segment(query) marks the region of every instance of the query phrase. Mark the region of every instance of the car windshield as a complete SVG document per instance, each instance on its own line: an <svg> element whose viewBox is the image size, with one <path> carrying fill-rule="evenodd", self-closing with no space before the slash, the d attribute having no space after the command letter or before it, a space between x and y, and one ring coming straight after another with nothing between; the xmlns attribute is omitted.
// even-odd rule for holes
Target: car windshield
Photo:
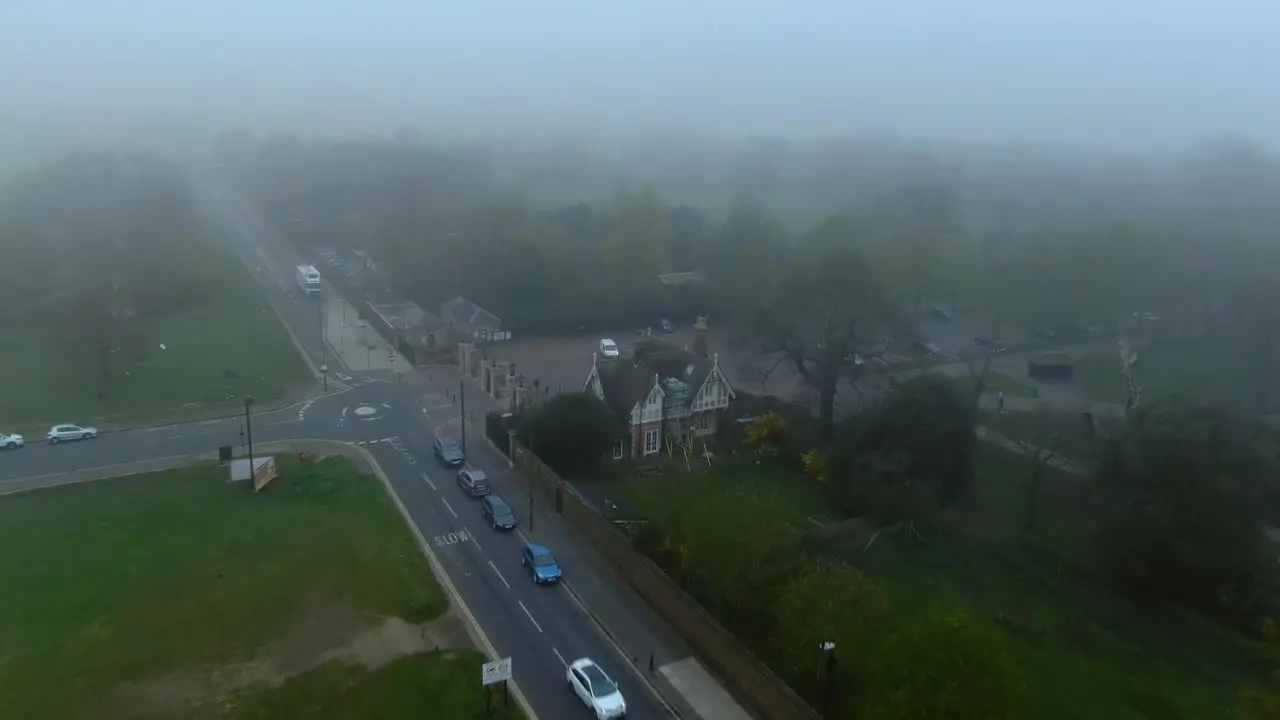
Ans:
<svg viewBox="0 0 1280 720"><path fill-rule="evenodd" d="M451 443L443 446L442 451L445 454L458 454L461 452L461 448L457 444Z"/></svg>
<svg viewBox="0 0 1280 720"><path fill-rule="evenodd" d="M589 682L592 696L596 698L604 698L617 692L617 687L597 666L591 665L582 668L582 672Z"/></svg>
<svg viewBox="0 0 1280 720"><path fill-rule="evenodd" d="M612 343L603 343L603 347L605 351L612 351L616 350L616 346Z"/></svg>
<svg viewBox="0 0 1280 720"><path fill-rule="evenodd" d="M552 567L556 565L554 558L549 554L542 554L533 556L533 562L536 567Z"/></svg>

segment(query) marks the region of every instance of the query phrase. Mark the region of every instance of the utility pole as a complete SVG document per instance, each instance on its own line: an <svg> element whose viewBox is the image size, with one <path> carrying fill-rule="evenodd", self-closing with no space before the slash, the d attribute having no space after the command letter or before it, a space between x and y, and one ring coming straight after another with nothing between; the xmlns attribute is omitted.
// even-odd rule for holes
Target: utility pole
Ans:
<svg viewBox="0 0 1280 720"><path fill-rule="evenodd" d="M831 718L831 710L834 691L834 675L836 663L835 652L835 642L823 642L819 647L827 653L826 662L826 684L824 696L824 708L823 717L828 720Z"/></svg>
<svg viewBox="0 0 1280 720"><path fill-rule="evenodd" d="M460 422L461 434L461 447L465 457L466 451L466 417L465 394L465 380L459 380L459 387Z"/></svg>
<svg viewBox="0 0 1280 720"><path fill-rule="evenodd" d="M534 517L533 513L534 505L534 499L533 494L534 490L533 483L533 477L532 473L525 472L528 477L528 505L529 519L528 521L530 534L534 529ZM532 428L529 433L529 450L530 454L534 454L533 443L534 438Z"/></svg>
<svg viewBox="0 0 1280 720"><path fill-rule="evenodd" d="M250 409L254 402L254 398L250 396L245 399L244 409L245 419L245 427L247 436L248 448L249 470L250 468L249 478L251 485L253 480L255 467L254 466L254 458Z"/></svg>

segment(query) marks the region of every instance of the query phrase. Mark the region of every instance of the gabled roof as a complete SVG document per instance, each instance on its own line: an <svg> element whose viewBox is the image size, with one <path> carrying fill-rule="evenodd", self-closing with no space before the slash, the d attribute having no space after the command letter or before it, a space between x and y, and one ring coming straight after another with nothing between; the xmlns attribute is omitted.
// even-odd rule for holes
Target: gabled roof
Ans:
<svg viewBox="0 0 1280 720"><path fill-rule="evenodd" d="M615 360L596 361L595 369L600 382L606 404L624 418L628 418L635 405L644 401L657 383L661 383L667 396L673 399L682 392L679 385L683 384L687 402L691 402L716 365L714 361L654 337L649 336L638 339L634 346L634 356L625 355Z"/></svg>
<svg viewBox="0 0 1280 720"><path fill-rule="evenodd" d="M491 330L495 331L501 329L501 320L495 316L464 297L460 296L443 303L442 314L446 320L461 325L464 330Z"/></svg>

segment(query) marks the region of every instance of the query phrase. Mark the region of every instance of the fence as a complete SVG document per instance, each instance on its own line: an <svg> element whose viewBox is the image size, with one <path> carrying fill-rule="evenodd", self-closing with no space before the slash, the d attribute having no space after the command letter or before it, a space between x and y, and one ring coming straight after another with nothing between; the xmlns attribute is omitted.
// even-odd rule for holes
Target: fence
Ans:
<svg viewBox="0 0 1280 720"><path fill-rule="evenodd" d="M517 441L513 446L515 464L534 479L533 486L554 503L554 507L642 598L662 618L684 639L704 665L726 682L730 693L760 720L794 720L817 719L817 713L657 566L634 549L629 540L611 524L593 504Z"/></svg>

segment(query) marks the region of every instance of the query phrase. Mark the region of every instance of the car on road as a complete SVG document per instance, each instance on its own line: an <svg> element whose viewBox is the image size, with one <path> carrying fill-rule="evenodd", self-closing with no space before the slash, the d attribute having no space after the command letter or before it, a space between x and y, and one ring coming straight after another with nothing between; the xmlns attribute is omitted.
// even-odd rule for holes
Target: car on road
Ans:
<svg viewBox="0 0 1280 720"><path fill-rule="evenodd" d="M499 496L491 494L482 499L480 504L482 517L496 530L515 530L517 522L513 512L509 505Z"/></svg>
<svg viewBox="0 0 1280 720"><path fill-rule="evenodd" d="M530 570L535 584L553 584L559 582L562 578L562 572L549 548L540 543L527 543L521 552L521 563Z"/></svg>
<svg viewBox="0 0 1280 720"><path fill-rule="evenodd" d="M667 318L661 318L659 324L660 331L664 334L671 334L675 332L675 325Z"/></svg>
<svg viewBox="0 0 1280 720"><path fill-rule="evenodd" d="M15 450L25 445L25 441L23 436L19 434L14 434L0 433L0 448L11 450Z"/></svg>
<svg viewBox="0 0 1280 720"><path fill-rule="evenodd" d="M566 671L568 684L576 695L584 702L598 720L609 720L626 716L626 703L616 683L590 658L581 658L570 663Z"/></svg>
<svg viewBox="0 0 1280 720"><path fill-rule="evenodd" d="M470 497L474 498L489 495L491 491L490 485L486 475L482 470L474 469L464 469L457 473L456 477L458 486Z"/></svg>
<svg viewBox="0 0 1280 720"><path fill-rule="evenodd" d="M602 359L616 359L620 357L620 352L616 343L612 339L605 338L600 340L599 345L599 354Z"/></svg>
<svg viewBox="0 0 1280 720"><path fill-rule="evenodd" d="M462 448L457 442L447 438L437 437L433 446L433 452L438 461L445 467L462 467L465 463L465 454Z"/></svg>
<svg viewBox="0 0 1280 720"><path fill-rule="evenodd" d="M73 424L65 423L52 426L46 436L47 441L52 444L56 444L63 441L82 440L89 440L97 437L98 433L98 429L94 427L84 427Z"/></svg>

